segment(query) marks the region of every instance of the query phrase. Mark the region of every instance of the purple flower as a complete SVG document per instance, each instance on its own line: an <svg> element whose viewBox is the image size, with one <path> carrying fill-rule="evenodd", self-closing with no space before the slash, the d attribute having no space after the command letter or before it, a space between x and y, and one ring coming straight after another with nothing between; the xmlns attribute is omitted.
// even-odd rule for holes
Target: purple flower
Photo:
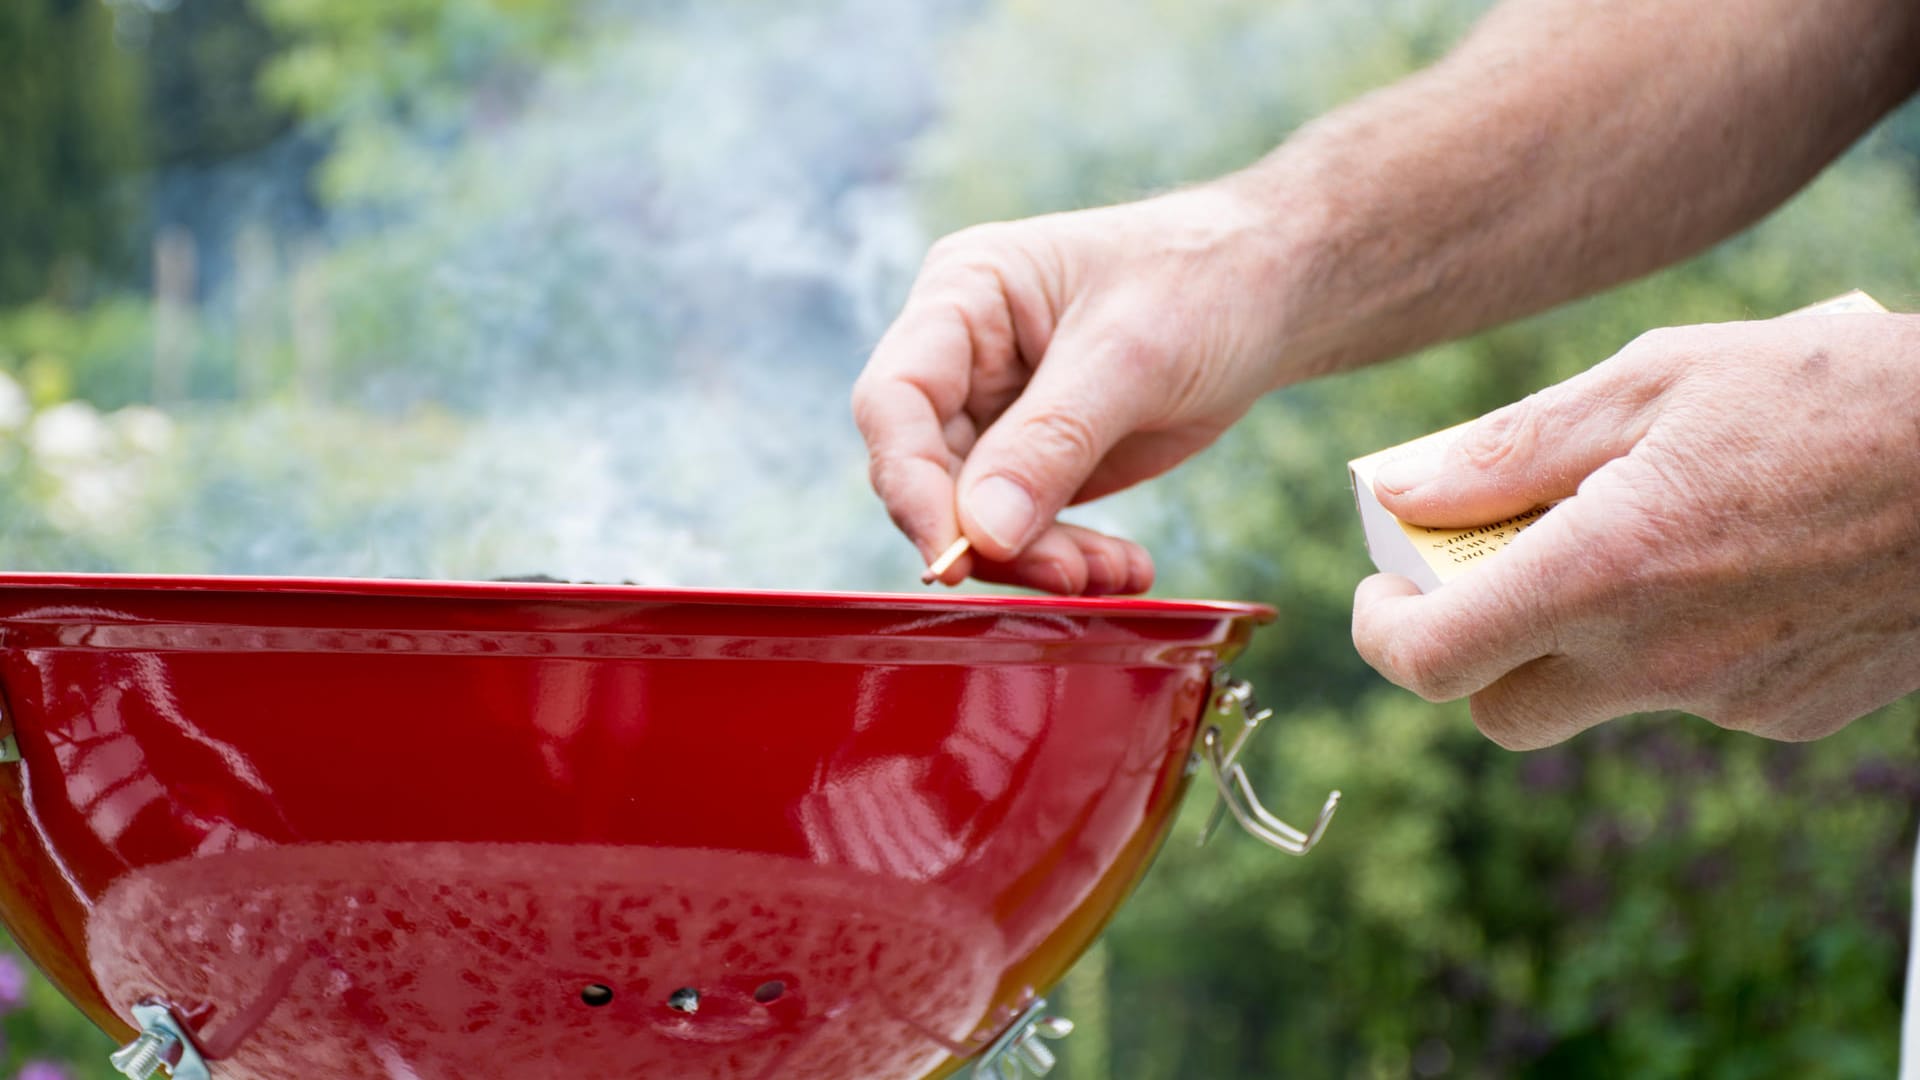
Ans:
<svg viewBox="0 0 1920 1080"><path fill-rule="evenodd" d="M18 1008L24 1001L27 989L27 975L25 970L14 956L0 952L0 1013L10 1012Z"/></svg>
<svg viewBox="0 0 1920 1080"><path fill-rule="evenodd" d="M46 1061L31 1061L23 1065L15 1080L70 1080L69 1074L59 1065Z"/></svg>

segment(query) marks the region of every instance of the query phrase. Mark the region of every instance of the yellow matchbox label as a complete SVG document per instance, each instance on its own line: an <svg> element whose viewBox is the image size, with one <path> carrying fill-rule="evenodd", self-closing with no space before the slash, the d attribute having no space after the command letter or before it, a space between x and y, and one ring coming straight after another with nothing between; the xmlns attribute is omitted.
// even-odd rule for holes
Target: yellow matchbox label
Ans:
<svg viewBox="0 0 1920 1080"><path fill-rule="evenodd" d="M1550 507L1537 507L1507 519L1472 528L1438 529L1411 525L1396 518L1379 502L1373 488L1376 471L1386 462L1407 456L1438 455L1469 424L1463 424L1349 461L1350 475L1371 558L1380 571L1402 575L1414 581L1424 591L1431 591L1500 551L1547 513ZM1851 313L1884 313L1888 310L1863 291L1857 290L1788 314L1829 315Z"/></svg>
<svg viewBox="0 0 1920 1080"><path fill-rule="evenodd" d="M1393 516L1379 502L1372 489L1376 471L1386 462L1405 456L1437 454L1469 425L1461 424L1349 462L1355 496L1361 512L1370 553L1379 569L1411 578L1426 591L1443 584L1504 547L1547 512L1548 507L1537 507L1506 519L1477 527L1450 529L1411 525Z"/></svg>

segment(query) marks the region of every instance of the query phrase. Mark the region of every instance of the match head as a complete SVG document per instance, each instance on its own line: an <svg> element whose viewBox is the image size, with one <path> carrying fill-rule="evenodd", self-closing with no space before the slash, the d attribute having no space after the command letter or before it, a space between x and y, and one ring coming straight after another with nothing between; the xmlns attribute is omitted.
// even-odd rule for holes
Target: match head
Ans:
<svg viewBox="0 0 1920 1080"><path fill-rule="evenodd" d="M930 565L921 574L921 583L929 585L940 579L970 548L970 541L963 535L951 545Z"/></svg>

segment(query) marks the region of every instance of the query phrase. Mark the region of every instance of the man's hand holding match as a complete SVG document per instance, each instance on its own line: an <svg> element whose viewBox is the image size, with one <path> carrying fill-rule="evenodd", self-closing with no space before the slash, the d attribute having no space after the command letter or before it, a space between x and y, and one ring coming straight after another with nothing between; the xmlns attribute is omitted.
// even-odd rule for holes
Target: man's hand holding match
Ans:
<svg viewBox="0 0 1920 1080"><path fill-rule="evenodd" d="M1059 510L1162 473L1214 440L1266 391L1288 380L1275 361L1283 306L1275 302L1288 245L1258 208L1229 184L1216 184L1139 203L966 230L934 246L898 320L883 338L854 390L854 414L870 447L872 483L895 520L931 565L962 536L971 546L936 577L951 584L969 576L1069 594L1135 593L1150 587L1154 571L1148 553L1133 543L1055 520Z"/></svg>

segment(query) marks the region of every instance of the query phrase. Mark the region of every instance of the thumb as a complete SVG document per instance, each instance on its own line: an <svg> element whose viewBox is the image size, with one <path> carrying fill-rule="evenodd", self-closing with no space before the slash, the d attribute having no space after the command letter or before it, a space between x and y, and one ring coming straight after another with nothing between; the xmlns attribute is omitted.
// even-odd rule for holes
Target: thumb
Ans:
<svg viewBox="0 0 1920 1080"><path fill-rule="evenodd" d="M1137 427L1155 390L1138 375L1141 365L1126 362L1124 351L1088 349L1064 334L1054 340L1025 390L981 435L962 466L957 484L960 523L975 548L990 561L1009 561L1040 536L1114 446Z"/></svg>
<svg viewBox="0 0 1920 1080"><path fill-rule="evenodd" d="M1657 413L1665 385L1617 358L1484 416L1438 446L1381 464L1374 477L1374 491L1387 511L1412 524L1440 528L1484 525L1572 495L1586 477L1609 461L1627 454L1645 435Z"/></svg>

